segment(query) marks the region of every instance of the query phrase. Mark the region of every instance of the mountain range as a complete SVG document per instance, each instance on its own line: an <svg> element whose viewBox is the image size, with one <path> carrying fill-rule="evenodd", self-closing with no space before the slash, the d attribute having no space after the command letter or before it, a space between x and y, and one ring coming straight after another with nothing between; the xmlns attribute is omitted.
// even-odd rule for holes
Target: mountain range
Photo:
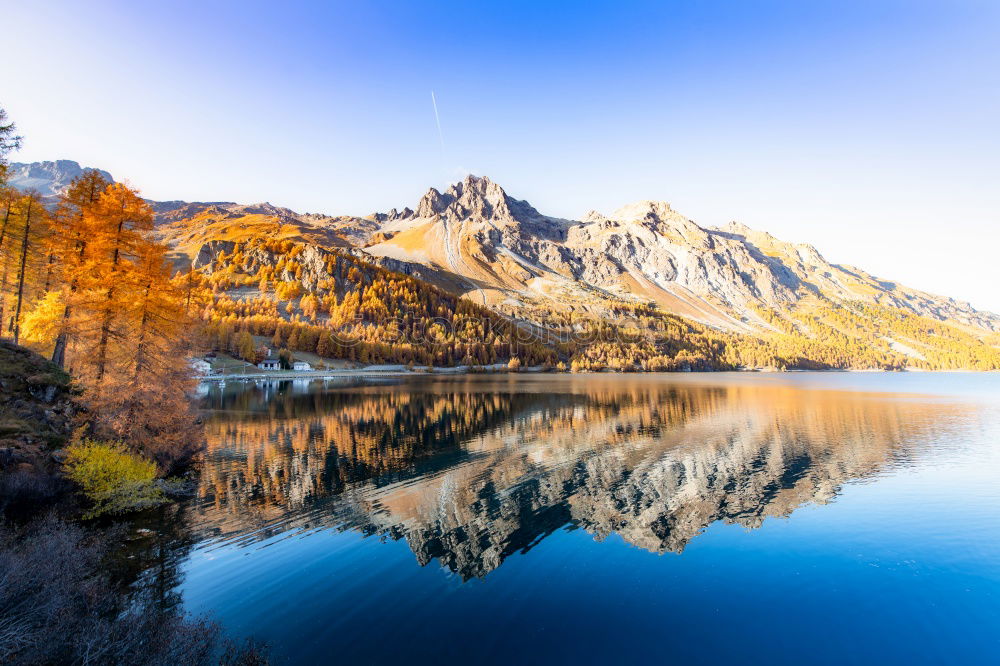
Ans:
<svg viewBox="0 0 1000 666"><path fill-rule="evenodd" d="M267 203L245 205L229 202L150 202L155 213L158 237L172 248L178 266L204 266L241 243L256 238L291 241L331 251L344 252L387 269L406 274L519 320L541 324L554 314L608 317L634 306L679 316L718 331L752 335L786 333L813 336L820 327L835 327L837 334L850 335L849 326L880 330L887 311L943 323L995 346L992 335L1000 329L1000 316L973 308L969 303L909 288L858 268L831 263L811 245L789 243L736 222L720 227L703 227L673 209L668 202L651 200L633 203L606 214L593 211L575 221L546 215L527 202L513 197L489 178L470 175L442 192L432 188L413 206L365 216L303 214ZM49 196L57 195L83 170L75 161L11 164L9 181L18 188L33 188ZM890 349L911 358L922 358L920 336L882 335ZM855 318L847 323L833 321L829 312L848 307Z"/></svg>
<svg viewBox="0 0 1000 666"><path fill-rule="evenodd" d="M642 201L621 207L608 215L593 211L576 221L542 215L526 201L514 199L490 179L469 176L442 193L432 188L415 207L371 217L381 223L364 248L367 254L423 267L441 282L456 278L466 283L485 304L546 302L584 308L607 298L651 301L662 309L715 327L737 329L767 327L759 309L776 310L817 301L858 301L892 307L943 321L952 321L993 331L1000 330L1000 316L975 310L970 304L922 292L876 277L860 269L829 263L813 246L788 243L735 222L721 228L704 228L677 212L665 201Z"/></svg>
<svg viewBox="0 0 1000 666"><path fill-rule="evenodd" d="M73 180L92 167L82 167L76 161L68 160L57 160L28 163L11 163L8 168L8 180L10 184L21 190L34 190L44 197L56 197L64 193ZM97 169L107 180L113 180L110 174L106 171Z"/></svg>

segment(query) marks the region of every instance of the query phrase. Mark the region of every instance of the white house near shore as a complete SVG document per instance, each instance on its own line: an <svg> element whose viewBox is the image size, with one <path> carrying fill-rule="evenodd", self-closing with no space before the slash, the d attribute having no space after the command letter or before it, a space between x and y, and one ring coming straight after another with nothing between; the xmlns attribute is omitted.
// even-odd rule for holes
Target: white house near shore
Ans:
<svg viewBox="0 0 1000 666"><path fill-rule="evenodd" d="M280 370L280 362L278 359L269 357L264 359L257 364L257 366L259 369L267 371Z"/></svg>
<svg viewBox="0 0 1000 666"><path fill-rule="evenodd" d="M212 370L211 364L206 360L199 358L189 359L189 364L196 375L203 376L211 374Z"/></svg>
<svg viewBox="0 0 1000 666"><path fill-rule="evenodd" d="M311 366L308 362L302 361L295 361L293 364L293 370L298 371L308 371L313 370Z"/></svg>
<svg viewBox="0 0 1000 666"><path fill-rule="evenodd" d="M272 357L272 353L271 349L267 349L267 357L260 361L257 365L258 368L262 370L269 371L280 370L281 368L280 360L276 357Z"/></svg>

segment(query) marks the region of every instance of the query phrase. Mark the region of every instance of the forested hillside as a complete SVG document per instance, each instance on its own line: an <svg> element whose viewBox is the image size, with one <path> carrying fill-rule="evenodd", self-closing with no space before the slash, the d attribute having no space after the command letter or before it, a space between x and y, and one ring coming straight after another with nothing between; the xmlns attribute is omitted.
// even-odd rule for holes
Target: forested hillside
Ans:
<svg viewBox="0 0 1000 666"><path fill-rule="evenodd" d="M444 365L485 365L517 359L518 364L543 364L575 370L698 370L753 368L862 369L868 368L991 369L1000 367L996 336L977 337L963 329L898 310L859 302L840 304L822 300L780 315L761 309L769 327L756 334L719 330L663 311L654 304L638 305L622 300L602 317L584 314L549 312L524 320L512 309L507 316L409 276L377 267L352 255L297 242L257 239L245 242L214 244L212 256L199 268L174 278L179 287L189 289L192 302L201 303L207 341L212 347L251 361L260 359L265 350L253 344L253 336L267 336L271 346L370 363L406 363Z"/></svg>
<svg viewBox="0 0 1000 666"><path fill-rule="evenodd" d="M566 370L853 369L1000 369L998 318L955 301L908 290L828 263L812 248L791 245L741 226L706 231L657 201L624 208L607 218L594 213L580 223L546 217L486 179L469 178L443 194L432 191L413 209L361 217L302 214L269 204L147 202L100 171L82 170L69 183L61 170L47 189L58 192L56 203L12 188L4 189L0 315L6 333L63 362L79 376L100 386L131 377L133 383L177 381L183 354L214 349L253 363L272 351L302 352L364 364L548 366ZM704 252L697 269L684 267L675 254ZM20 174L47 173L40 167L18 165Z"/></svg>
<svg viewBox="0 0 1000 666"><path fill-rule="evenodd" d="M199 343L196 321L186 314L181 292L171 279L173 267L166 257L168 248L152 239L152 211L133 188L107 181L98 171L87 171L77 178L53 206L44 206L36 192L23 193L8 187L0 188L0 314L4 336L50 357L59 366L69 371L83 390L83 400L93 416L89 425L93 434L136 443L165 466L198 446L186 396L192 378L185 358Z"/></svg>
<svg viewBox="0 0 1000 666"><path fill-rule="evenodd" d="M174 280L191 291L193 302L204 303L205 341L214 347L251 361L259 358L264 351L253 346L249 336L267 336L275 348L314 352L322 357L342 358L368 363L406 363L441 365L482 365L505 362L514 357L528 364L556 363L555 349L543 344L543 338L518 329L516 324L488 309L415 278L380 268L343 252L332 251L293 241L260 239L225 244L204 265Z"/></svg>

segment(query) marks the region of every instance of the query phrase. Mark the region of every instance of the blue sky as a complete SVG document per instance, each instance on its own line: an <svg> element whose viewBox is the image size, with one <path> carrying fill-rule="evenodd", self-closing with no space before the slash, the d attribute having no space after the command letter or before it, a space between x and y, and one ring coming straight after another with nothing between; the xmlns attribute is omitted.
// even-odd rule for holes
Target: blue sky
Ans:
<svg viewBox="0 0 1000 666"><path fill-rule="evenodd" d="M67 158L107 169L155 199L269 201L302 211L361 214L413 204L430 185L440 187L468 172L488 176L548 214L577 218L591 208L606 212L637 199L663 199L704 226L739 220L788 240L813 243L831 260L860 266L882 276L1000 311L1000 14L1000 3L986 0L815 1L541 2L284 2L36 2L5 7L5 66L0 73L0 100L27 139L15 161ZM438 100L444 146L442 150L431 104L431 90Z"/></svg>

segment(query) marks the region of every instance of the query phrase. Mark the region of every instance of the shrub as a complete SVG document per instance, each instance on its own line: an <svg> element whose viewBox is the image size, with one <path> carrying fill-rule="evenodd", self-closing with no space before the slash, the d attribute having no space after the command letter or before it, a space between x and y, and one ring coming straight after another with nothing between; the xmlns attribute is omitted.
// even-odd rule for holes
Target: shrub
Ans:
<svg viewBox="0 0 1000 666"><path fill-rule="evenodd" d="M203 433L188 395L190 386L178 376L172 379L161 377L156 381L144 382L137 386L132 384L112 385L100 391L87 391L82 398L90 416L86 435L96 440L123 442L129 451L137 452L156 463L161 471L171 472L181 468L203 445Z"/></svg>
<svg viewBox="0 0 1000 666"><path fill-rule="evenodd" d="M162 491L155 483L157 472L156 463L130 452L121 443L111 443L84 439L67 449L66 467L68 476L80 486L85 496L93 502L93 507L86 517L139 510L158 505L165 501Z"/></svg>
<svg viewBox="0 0 1000 666"><path fill-rule="evenodd" d="M109 547L121 537L113 531L92 531L48 517L16 530L0 523L0 663L29 666L41 664L90 664L94 666L206 666L213 664L256 666L269 663L267 645L250 639L241 645L224 640L221 626L205 617L193 617L175 608L162 608L152 593L114 583L108 573Z"/></svg>
<svg viewBox="0 0 1000 666"><path fill-rule="evenodd" d="M0 519L11 519L36 515L41 508L53 502L58 498L63 485L58 478L37 468L19 466L12 469L5 469L2 460L5 456L3 450L0 450Z"/></svg>

